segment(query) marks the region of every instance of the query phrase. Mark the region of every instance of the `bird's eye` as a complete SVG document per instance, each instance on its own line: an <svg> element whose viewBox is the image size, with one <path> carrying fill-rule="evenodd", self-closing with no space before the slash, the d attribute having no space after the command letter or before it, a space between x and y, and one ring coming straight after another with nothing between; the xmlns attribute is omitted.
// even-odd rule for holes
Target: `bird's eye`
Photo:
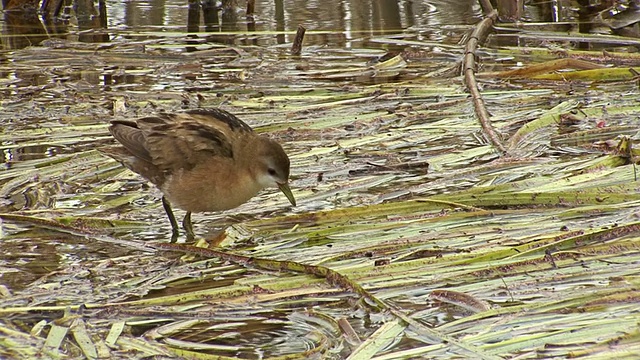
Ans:
<svg viewBox="0 0 640 360"><path fill-rule="evenodd" d="M268 171L269 175L274 176L276 176L277 173L275 169L271 168L269 168Z"/></svg>

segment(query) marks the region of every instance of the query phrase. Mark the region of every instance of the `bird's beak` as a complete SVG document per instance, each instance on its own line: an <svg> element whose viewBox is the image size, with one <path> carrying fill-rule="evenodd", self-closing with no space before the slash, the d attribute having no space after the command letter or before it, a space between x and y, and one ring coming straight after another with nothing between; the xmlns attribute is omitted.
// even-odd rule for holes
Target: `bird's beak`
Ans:
<svg viewBox="0 0 640 360"><path fill-rule="evenodd" d="M284 182L286 183L277 183L278 187L287 198L293 206L296 206L296 201L292 193L288 183Z"/></svg>

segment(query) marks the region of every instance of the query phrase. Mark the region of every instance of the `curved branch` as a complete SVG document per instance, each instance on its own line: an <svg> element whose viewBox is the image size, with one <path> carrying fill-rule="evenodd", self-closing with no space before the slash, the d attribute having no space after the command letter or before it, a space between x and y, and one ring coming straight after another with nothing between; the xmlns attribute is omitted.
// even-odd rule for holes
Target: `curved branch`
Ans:
<svg viewBox="0 0 640 360"><path fill-rule="evenodd" d="M475 52L480 44L484 42L491 31L493 25L496 21L498 16L497 11L492 10L476 27L467 42L465 48L465 53L463 61L463 71L465 79L465 83L469 91L472 98L476 114L480 122L484 132L487 136L494 147L498 149L504 156L506 149L503 144L499 134L494 129L491 124L490 116L485 106L480 92L478 86L475 75L476 64L475 57Z"/></svg>

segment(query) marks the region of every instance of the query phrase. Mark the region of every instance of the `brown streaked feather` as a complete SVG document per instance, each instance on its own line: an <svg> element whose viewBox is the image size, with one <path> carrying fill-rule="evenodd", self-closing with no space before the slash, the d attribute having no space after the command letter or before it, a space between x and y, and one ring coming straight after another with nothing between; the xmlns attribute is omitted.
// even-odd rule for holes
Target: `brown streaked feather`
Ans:
<svg viewBox="0 0 640 360"><path fill-rule="evenodd" d="M113 137L120 143L134 156L147 162L151 162L152 158L149 152L145 146L144 134L137 126L136 122L119 120L111 122L109 130Z"/></svg>
<svg viewBox="0 0 640 360"><path fill-rule="evenodd" d="M211 157L234 158L235 149L231 140L253 132L249 126L232 114L220 109L198 109L179 114L172 114L164 113L157 116L141 118L134 123L129 121L116 121L112 123L112 134L120 142L134 155L153 164L164 171L172 172L179 169L189 170L198 164L211 159Z"/></svg>
<svg viewBox="0 0 640 360"><path fill-rule="evenodd" d="M152 162L161 168L171 171L181 168L190 169L200 162L213 156L233 157L232 145L227 139L224 133L213 127L204 127L196 122L197 118L188 118L180 114L164 114L159 117L138 119L138 124L145 134L145 146L152 155Z"/></svg>
<svg viewBox="0 0 640 360"><path fill-rule="evenodd" d="M127 148L121 147L109 147L100 149L101 152L109 156L117 161L130 170L141 175L159 187L163 185L166 179L166 173L151 163L133 155Z"/></svg>
<svg viewBox="0 0 640 360"><path fill-rule="evenodd" d="M192 115L201 115L205 122L209 121L213 118L217 119L217 122L222 122L226 124L232 131L237 132L253 132L252 128L245 123L234 115L224 110L215 108L209 109L197 109L188 111L185 113Z"/></svg>

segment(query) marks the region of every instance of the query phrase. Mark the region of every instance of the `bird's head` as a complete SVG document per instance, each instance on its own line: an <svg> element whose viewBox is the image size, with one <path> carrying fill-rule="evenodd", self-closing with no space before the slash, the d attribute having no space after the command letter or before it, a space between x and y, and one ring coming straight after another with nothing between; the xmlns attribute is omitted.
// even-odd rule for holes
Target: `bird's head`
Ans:
<svg viewBox="0 0 640 360"><path fill-rule="evenodd" d="M260 140L255 143L256 148L253 149L256 155L256 159L253 159L254 167L253 175L257 182L263 187L276 187L280 189L294 207L297 204L288 184L290 168L290 162L288 157L280 145L276 142L265 137L259 137Z"/></svg>

